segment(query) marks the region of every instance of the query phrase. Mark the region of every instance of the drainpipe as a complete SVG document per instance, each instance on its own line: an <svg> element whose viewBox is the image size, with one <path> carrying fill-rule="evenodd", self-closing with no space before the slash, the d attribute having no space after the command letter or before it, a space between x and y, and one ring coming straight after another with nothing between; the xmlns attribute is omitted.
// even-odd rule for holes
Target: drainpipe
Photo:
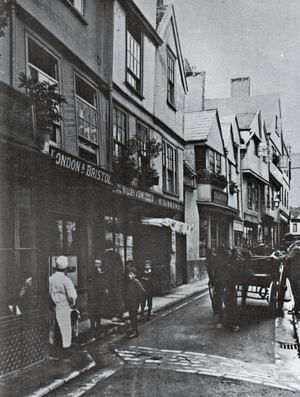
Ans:
<svg viewBox="0 0 300 397"><path fill-rule="evenodd" d="M227 148L226 147L224 151L225 157L225 171L227 183L226 185L227 201L227 207L229 203L229 182L231 181L228 181L228 156L229 152ZM228 229L229 235L229 246L232 247L232 235L233 225L232 223L231 234L229 230Z"/></svg>
<svg viewBox="0 0 300 397"><path fill-rule="evenodd" d="M111 23L109 24L108 45L108 55L110 63L110 74L108 78L109 84L109 112L108 123L107 144L107 168L112 171L112 161L113 139L113 133L112 135L113 127L113 96L112 98L113 90L113 55L114 33L114 7L115 1L109 2L110 6L110 13Z"/></svg>
<svg viewBox="0 0 300 397"><path fill-rule="evenodd" d="M15 0L11 0L11 6L9 18L9 29L10 49L9 47L10 55L10 72L9 70L10 75L9 80L10 78L10 85L14 87L15 85L15 8L16 10Z"/></svg>

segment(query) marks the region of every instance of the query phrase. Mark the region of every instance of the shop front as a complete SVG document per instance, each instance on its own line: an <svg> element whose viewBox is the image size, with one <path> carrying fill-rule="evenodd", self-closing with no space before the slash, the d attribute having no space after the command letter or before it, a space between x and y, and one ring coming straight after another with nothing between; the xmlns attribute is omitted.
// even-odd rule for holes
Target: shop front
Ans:
<svg viewBox="0 0 300 397"><path fill-rule="evenodd" d="M123 185L117 185L113 190L113 198L110 210L110 214L106 214L106 238L112 239L115 243L115 248L120 254L123 260L124 270L128 260L132 260L134 265L137 269L138 273L142 273L145 260L150 259L156 276L155 293L160 294L166 293L172 287L186 282L185 238L183 234L176 233L168 224L163 227L157 227L154 220L159 220L163 218L167 218L178 224L177 219L183 219L183 204L146 191ZM146 222L146 219L152 219L154 223Z"/></svg>
<svg viewBox="0 0 300 397"><path fill-rule="evenodd" d="M15 145L1 139L0 148L0 182L1 186L0 195L0 284L0 371L0 375L22 369L45 358L46 352L47 328L47 303L45 294L47 290L47 276L41 263L40 236L39 232L43 225L44 220L40 210L42 199L40 179L43 164L39 162L39 155L34 150ZM45 288L40 288L43 283Z"/></svg>
<svg viewBox="0 0 300 397"><path fill-rule="evenodd" d="M243 237L246 244L250 247L254 246L258 241L260 237L259 228L259 220L257 216L250 215L248 214L244 214L244 233Z"/></svg>

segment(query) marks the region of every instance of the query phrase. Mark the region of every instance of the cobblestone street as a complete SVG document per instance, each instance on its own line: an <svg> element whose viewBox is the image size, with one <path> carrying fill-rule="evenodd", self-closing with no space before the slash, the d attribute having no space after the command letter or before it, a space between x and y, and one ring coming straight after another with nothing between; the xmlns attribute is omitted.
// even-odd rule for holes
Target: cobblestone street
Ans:
<svg viewBox="0 0 300 397"><path fill-rule="evenodd" d="M115 351L119 356L127 365L136 366L144 366L148 368L155 368L173 370L194 374L204 375L208 375L224 379L233 379L261 384L288 390L295 390L282 382L278 378L276 371L276 366L272 364L265 364L249 363L238 360L230 359L223 357L191 352L186 352L173 350L156 349L138 346L134 346L126 350L116 349Z"/></svg>

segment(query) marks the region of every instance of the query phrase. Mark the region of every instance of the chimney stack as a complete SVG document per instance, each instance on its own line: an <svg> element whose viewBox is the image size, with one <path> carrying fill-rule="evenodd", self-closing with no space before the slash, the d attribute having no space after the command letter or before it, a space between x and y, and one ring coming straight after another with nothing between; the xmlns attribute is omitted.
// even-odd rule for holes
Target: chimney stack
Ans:
<svg viewBox="0 0 300 397"><path fill-rule="evenodd" d="M191 66L188 70L186 67L186 74L188 85L188 94L186 98L186 111L195 111L204 110L205 106L205 83L206 75L205 71L197 72L195 67Z"/></svg>
<svg viewBox="0 0 300 397"><path fill-rule="evenodd" d="M244 77L242 78L237 78L231 79L231 97L246 97L250 96L250 77Z"/></svg>

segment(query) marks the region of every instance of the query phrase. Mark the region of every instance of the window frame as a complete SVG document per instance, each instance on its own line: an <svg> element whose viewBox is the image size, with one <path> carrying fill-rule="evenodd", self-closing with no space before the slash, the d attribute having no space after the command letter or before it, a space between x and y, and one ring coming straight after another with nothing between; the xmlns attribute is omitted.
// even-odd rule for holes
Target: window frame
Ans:
<svg viewBox="0 0 300 397"><path fill-rule="evenodd" d="M207 147L207 153L208 171L211 173L222 174L222 157L220 153L210 147Z"/></svg>
<svg viewBox="0 0 300 397"><path fill-rule="evenodd" d="M25 32L25 44L26 54L25 52L26 68L27 74L33 79L30 68L34 70L38 73L38 76L41 75L45 78L41 79L38 79L38 81L47 81L51 84L52 83L58 85L58 91L61 91L60 79L61 75L60 70L60 58L55 54L51 50L48 46L41 41L35 38L30 32ZM34 42L36 46L39 46L41 50L47 53L52 57L53 57L57 64L56 68L57 78L51 76L34 64L29 61L29 42L30 40ZM53 131L55 135L55 140L51 139L52 138L50 135L50 144L55 147L61 147L62 143L62 122L53 122Z"/></svg>
<svg viewBox="0 0 300 397"><path fill-rule="evenodd" d="M92 163L98 165L100 160L100 153L99 149L100 135L99 110L99 106L98 91L97 87L81 75L75 71L74 76L74 91L76 128L78 148L78 153L79 157ZM80 102L91 111L91 108L95 113L95 124L89 123L89 127L91 130L91 126L96 127L96 136L97 140L95 141L89 138L79 134L79 125L78 118L80 118L84 123L88 123L83 117L78 116L78 109L77 105L78 101L82 101ZM90 102L83 98L77 93L76 78L80 79L81 81L95 91L94 97L95 99L96 105L91 104ZM95 161L90 159L88 159L81 155L80 154L81 151L84 151L95 157ZM91 120L91 113L90 118Z"/></svg>
<svg viewBox="0 0 300 397"><path fill-rule="evenodd" d="M128 141L128 114L122 110L117 106L114 105L113 110L113 159L115 160L120 158L122 156L116 154L115 148L117 145L120 149L120 153L122 153L122 150L125 150L127 141ZM115 127L116 129L116 135L118 139L120 126L118 120L119 122L119 115L120 115L124 116L125 120L125 129L124 131L121 127L121 132L122 136L124 132L124 142L121 141L115 138ZM116 120L115 117L115 113L116 115Z"/></svg>
<svg viewBox="0 0 300 397"><path fill-rule="evenodd" d="M297 223L292 223L292 231L293 233L297 233L297 225L298 227Z"/></svg>
<svg viewBox="0 0 300 397"><path fill-rule="evenodd" d="M176 105L175 94L176 94L175 89L175 73L176 57L172 51L168 46L167 49L167 103L173 107L174 109Z"/></svg>
<svg viewBox="0 0 300 397"><path fill-rule="evenodd" d="M132 18L127 16L126 25L126 34L125 41L126 45L125 74L125 80L126 84L135 94L139 96L143 99L142 95L143 91L143 34L142 30L137 24L136 20L132 22ZM129 45L130 42L136 43L138 47L139 51L138 68L138 75L133 69L135 64L132 64L133 68L129 66L130 62L135 60L135 51L130 51L131 47ZM129 36L133 39L129 42ZM134 85L131 80L135 81Z"/></svg>
<svg viewBox="0 0 300 397"><path fill-rule="evenodd" d="M179 195L178 172L178 148L173 145L167 141L163 139L162 146L162 159L163 181L163 192L178 196Z"/></svg>
<svg viewBox="0 0 300 397"><path fill-rule="evenodd" d="M150 169L150 161L147 157L147 140L149 139L150 131L148 127L144 124L138 120L136 122L136 136L138 140L137 160L138 164L139 173L142 174L148 170ZM141 131L143 131L143 136L141 135Z"/></svg>

